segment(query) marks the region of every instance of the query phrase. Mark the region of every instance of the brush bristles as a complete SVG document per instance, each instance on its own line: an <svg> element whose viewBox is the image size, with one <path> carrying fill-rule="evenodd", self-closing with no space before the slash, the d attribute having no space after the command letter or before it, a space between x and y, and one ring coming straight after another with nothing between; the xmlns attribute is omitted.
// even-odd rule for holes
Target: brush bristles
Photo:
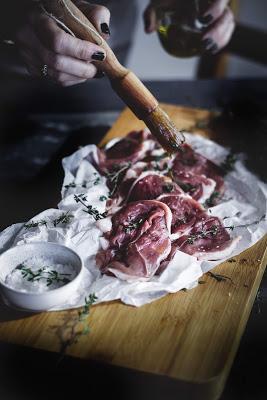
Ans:
<svg viewBox="0 0 267 400"><path fill-rule="evenodd" d="M156 138L161 145L165 148L167 152L172 153L176 152L184 142L185 138L182 132L178 130L174 123L170 120L169 116L158 106L144 121L152 133Z"/></svg>

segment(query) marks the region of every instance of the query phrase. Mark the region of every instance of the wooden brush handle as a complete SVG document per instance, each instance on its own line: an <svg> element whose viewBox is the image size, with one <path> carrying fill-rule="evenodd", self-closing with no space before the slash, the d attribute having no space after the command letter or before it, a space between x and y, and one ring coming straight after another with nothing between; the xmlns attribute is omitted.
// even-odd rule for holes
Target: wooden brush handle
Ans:
<svg viewBox="0 0 267 400"><path fill-rule="evenodd" d="M150 92L136 76L134 73L122 66L107 43L96 30L92 23L87 18L71 0L41 0L46 11L64 23L78 38L92 42L102 47L106 53L106 57L104 61L95 63L99 69L107 75L111 82L112 87L122 99L137 116L139 119L143 119L154 110L158 106L158 102Z"/></svg>

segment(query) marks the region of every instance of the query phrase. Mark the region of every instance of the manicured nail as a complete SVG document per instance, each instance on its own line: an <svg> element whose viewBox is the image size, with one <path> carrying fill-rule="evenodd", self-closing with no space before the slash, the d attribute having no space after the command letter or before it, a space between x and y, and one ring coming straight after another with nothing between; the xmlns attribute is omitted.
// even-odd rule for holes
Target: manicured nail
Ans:
<svg viewBox="0 0 267 400"><path fill-rule="evenodd" d="M103 23L99 26L101 26L101 31L106 34L109 35L110 35L110 30L108 25L106 24L108 23Z"/></svg>
<svg viewBox="0 0 267 400"><path fill-rule="evenodd" d="M213 16L211 14L207 14L209 15L201 16L198 18L199 22L206 25L207 24L211 23L212 19L213 21Z"/></svg>
<svg viewBox="0 0 267 400"><path fill-rule="evenodd" d="M93 53L92 58L93 60L102 61L105 59L105 54L102 52L101 51Z"/></svg>
<svg viewBox="0 0 267 400"><path fill-rule="evenodd" d="M212 47L214 43L212 39L208 38L204 40L203 41L203 48L206 50L210 49L210 47Z"/></svg>

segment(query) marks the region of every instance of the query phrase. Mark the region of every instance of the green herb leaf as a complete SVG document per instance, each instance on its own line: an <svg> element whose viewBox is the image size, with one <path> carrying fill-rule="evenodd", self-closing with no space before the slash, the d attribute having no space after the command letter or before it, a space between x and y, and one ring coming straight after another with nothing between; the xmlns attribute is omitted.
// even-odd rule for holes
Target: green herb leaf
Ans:
<svg viewBox="0 0 267 400"><path fill-rule="evenodd" d="M217 225L212 225L210 229L208 230L204 230L191 235L187 238L186 242L189 244L194 244L195 241L199 239L211 237L216 236L220 229Z"/></svg>
<svg viewBox="0 0 267 400"><path fill-rule="evenodd" d="M229 153L226 157L225 159L220 166L225 172L225 173L229 173L230 172L234 169L237 158L235 154L231 153Z"/></svg>
<svg viewBox="0 0 267 400"><path fill-rule="evenodd" d="M47 226L47 221L43 220L38 220L40 221L32 221L26 224L24 224L24 227L27 229L34 228L40 226Z"/></svg>
<svg viewBox="0 0 267 400"><path fill-rule="evenodd" d="M113 169L114 170L106 175L110 189L109 196L111 198L115 195L118 189L119 184L126 172L130 167L132 165L129 161L129 163L121 165L114 165Z"/></svg>
<svg viewBox="0 0 267 400"><path fill-rule="evenodd" d="M101 196L100 196L99 200L101 201L105 201L109 199L105 196L103 195Z"/></svg>
<svg viewBox="0 0 267 400"><path fill-rule="evenodd" d="M171 193L174 189L174 185L171 183L169 183L162 186L163 191L167 193Z"/></svg>
<svg viewBox="0 0 267 400"><path fill-rule="evenodd" d="M77 203L81 203L85 208L83 211L90 215L97 221L101 219L103 219L107 217L107 212L100 213L99 210L98 210L91 205L86 204L87 200L87 197L83 194L76 195L75 193L74 198Z"/></svg>
<svg viewBox="0 0 267 400"><path fill-rule="evenodd" d="M42 279L46 280L46 285L49 286L56 282L56 283L60 283L61 282L65 284L69 282L71 281L65 276L70 276L71 274L58 273L57 271L53 270L49 270L47 266L45 267L40 268L35 272L29 267L25 266L24 264L20 264L16 269L20 270L23 278L30 282L40 281Z"/></svg>
<svg viewBox="0 0 267 400"><path fill-rule="evenodd" d="M125 227L124 225L124 229L125 233L129 234L130 233L134 230L138 228L143 222L143 219L141 218L136 221L130 221Z"/></svg>
<svg viewBox="0 0 267 400"><path fill-rule="evenodd" d="M70 215L68 210L67 212L61 214L58 218L53 221L53 223L54 227L55 227L60 224L67 224L71 222L72 218L74 218L74 217L71 213Z"/></svg>
<svg viewBox="0 0 267 400"><path fill-rule="evenodd" d="M218 191L214 191L209 198L205 201L204 206L205 208L209 208L214 206L216 202L217 198L218 200L220 196L220 193Z"/></svg>

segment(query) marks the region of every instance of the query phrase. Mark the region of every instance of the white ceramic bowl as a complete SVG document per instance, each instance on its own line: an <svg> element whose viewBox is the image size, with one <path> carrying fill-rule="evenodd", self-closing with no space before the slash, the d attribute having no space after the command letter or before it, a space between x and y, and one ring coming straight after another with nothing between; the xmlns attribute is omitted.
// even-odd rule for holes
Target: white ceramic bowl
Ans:
<svg viewBox="0 0 267 400"><path fill-rule="evenodd" d="M82 270L82 262L78 254L65 246L54 243L42 242L37 242L23 245L19 245L8 250L0 255L0 291L5 301L9 304L21 309L32 311L45 311L57 306L67 303L72 294L77 290L81 280ZM41 293L32 293L20 291L9 287L5 282L6 276L18 265L24 262L28 259L35 256L48 257L56 263L63 264L71 264L77 273L73 280L61 287Z"/></svg>

